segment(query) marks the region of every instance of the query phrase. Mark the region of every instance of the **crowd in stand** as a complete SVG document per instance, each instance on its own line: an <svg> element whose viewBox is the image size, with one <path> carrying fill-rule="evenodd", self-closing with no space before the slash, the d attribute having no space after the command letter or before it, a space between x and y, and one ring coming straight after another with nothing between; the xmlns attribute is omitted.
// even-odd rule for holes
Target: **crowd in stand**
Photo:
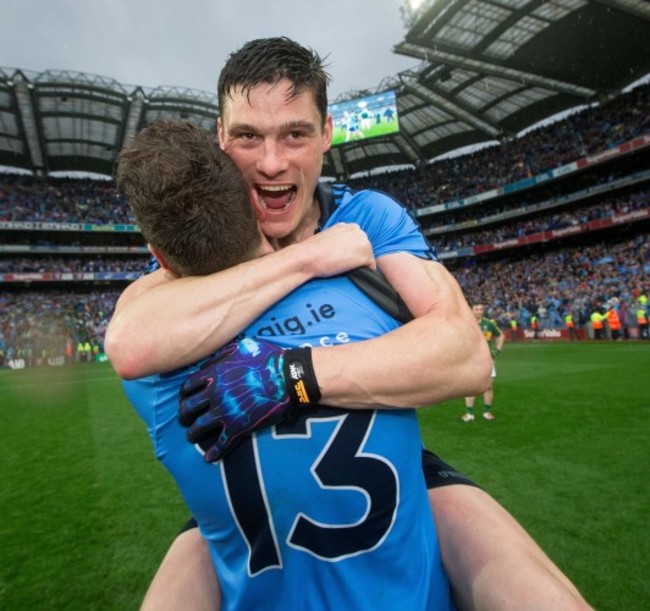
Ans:
<svg viewBox="0 0 650 611"><path fill-rule="evenodd" d="M630 184L629 174L637 175L636 165L646 170L647 162L642 159L631 168L629 159L621 159L621 163L606 167L608 171L599 173L595 171L572 174L569 181L553 181L546 183L542 189L524 190L511 192L509 197L497 197L488 199L472 205L454 206L432 214L417 217L424 227L457 225L474 221L478 218L493 217L510 213L519 214L541 210L553 202L564 202L568 199L577 200L610 190L615 187L622 187Z"/></svg>
<svg viewBox="0 0 650 611"><path fill-rule="evenodd" d="M439 161L415 170L404 170L360 177L348 181L352 186L378 189L392 194L411 209L466 197L520 180L623 143L639 135L650 132L650 83L638 87L606 104L584 109L557 122L539 128L517 139L467 155ZM23 175L0 175L0 221L34 221L102 224L133 224L134 220L124 199L116 193L112 182L88 179L54 178L45 179Z"/></svg>
<svg viewBox="0 0 650 611"><path fill-rule="evenodd" d="M529 327L533 316L538 317L541 327L562 327L565 314L572 313L578 325L586 326L591 311L615 305L626 325L633 324L633 312L639 297L650 289L650 250L647 244L647 223L638 230L636 236L585 247L554 248L523 254L516 248L497 260L447 260L470 301L486 302L490 315L508 328L513 320L521 328ZM468 196L512 182L620 144L650 130L650 85L644 85L604 106L581 111L560 122L539 129L519 139L469 155L440 161L422 168L363 177L349 181L353 186L377 188L394 195L409 207L416 208ZM80 346L91 346L94 353L102 353L104 332L121 289L37 290L11 290L0 290L0 363L20 358L33 365L63 351L72 360L82 360ZM44 178L5 174L0 176L0 221L22 221L103 224L134 224L125 201L116 194L112 182L87 179ZM458 247L497 242L550 229L556 229L648 207L648 188L641 187L635 194L619 194L597 201L520 218L511 222L487 225L475 231L430 236L440 252ZM0 273L23 272L136 272L142 270L148 256L51 256L6 256L0 259ZM453 222L476 217L478 207L454 212Z"/></svg>
<svg viewBox="0 0 650 611"><path fill-rule="evenodd" d="M49 358L65 355L70 361L91 360L82 348L88 345L94 353L103 353L103 342L106 329L121 289L97 289L85 292L54 290L41 291L33 290L13 292L0 290L0 366L15 359L22 360L27 366L42 364Z"/></svg>
<svg viewBox="0 0 650 611"><path fill-rule="evenodd" d="M607 104L582 110L555 123L542 127L518 139L478 151L472 154L439 161L419 169L398 171L360 177L348 182L354 186L375 188L392 194L403 203L413 209L467 197L527 178L621 144L639 135L650 133L650 85L643 85Z"/></svg>
<svg viewBox="0 0 650 611"><path fill-rule="evenodd" d="M558 210L535 216L501 224L497 226L486 226L482 229L458 232L437 236L430 236L439 251L443 251L484 244L492 244L543 232L581 225L591 221L604 219L634 211L648 208L650 204L650 189L645 188L637 192L622 196L613 196L600 201L596 204L587 202L579 206L573 207L569 210Z"/></svg>
<svg viewBox="0 0 650 611"><path fill-rule="evenodd" d="M0 176L0 221L23 221L40 222L83 223L99 225L108 224L134 224L135 222L124 199L117 195L112 181L108 180L69 178L42 178L29 175L4 174Z"/></svg>
<svg viewBox="0 0 650 611"><path fill-rule="evenodd" d="M149 258L146 254L138 257L102 257L96 256L92 258L43 256L37 257L9 257L0 259L0 274L17 273L41 273L54 272L77 273L96 273L141 272Z"/></svg>
<svg viewBox="0 0 650 611"><path fill-rule="evenodd" d="M614 304L625 326L633 326L638 297L650 289L650 243L646 232L614 243L609 241L586 247L568 247L530 255L519 259L507 258L491 261L467 261L452 268L469 301L486 303L490 315L508 330L513 320L519 328L530 328L532 315L538 316L541 328L563 328L565 314L571 313L578 326L586 327L591 313L595 309L604 310ZM36 290L0 293L0 359L27 358L34 360L56 352L61 353L69 342L75 349L81 343L87 342L101 350L105 330L121 289L102 289L83 293Z"/></svg>
<svg viewBox="0 0 650 611"><path fill-rule="evenodd" d="M607 309L612 305L619 311L623 325L635 326L635 316L639 296L646 294L650 285L650 246L647 233L642 232L635 236L614 242L610 240L589 246L554 249L520 258L509 257L487 262L470 260L452 270L462 287L468 301L485 303L490 315L508 330L514 320L518 328L531 328L531 317L538 316L540 328L563 328L566 314L572 314L577 326L586 326L593 311Z"/></svg>

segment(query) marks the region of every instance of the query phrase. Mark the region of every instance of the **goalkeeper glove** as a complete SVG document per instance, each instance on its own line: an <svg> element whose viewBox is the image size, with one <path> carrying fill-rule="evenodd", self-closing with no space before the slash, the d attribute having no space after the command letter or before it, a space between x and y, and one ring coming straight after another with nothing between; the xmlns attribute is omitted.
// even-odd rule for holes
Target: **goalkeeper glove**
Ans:
<svg viewBox="0 0 650 611"><path fill-rule="evenodd" d="M321 395L313 368L310 348L282 349L263 340L244 337L239 337L220 349L183 383L180 393L179 421L187 428L187 437L190 442L200 444L206 451L204 457L207 462L217 462L248 434L255 429L275 424L292 415L300 408L318 403Z"/></svg>

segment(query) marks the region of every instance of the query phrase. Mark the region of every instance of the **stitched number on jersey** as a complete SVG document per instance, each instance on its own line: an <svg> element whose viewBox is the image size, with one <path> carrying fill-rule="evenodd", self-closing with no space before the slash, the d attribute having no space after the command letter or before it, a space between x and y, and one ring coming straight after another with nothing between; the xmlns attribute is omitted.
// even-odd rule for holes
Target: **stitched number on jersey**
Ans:
<svg viewBox="0 0 650 611"><path fill-rule="evenodd" d="M297 515L287 541L288 545L301 549L317 557L332 561L370 551L380 545L394 522L398 499L398 481L394 466L383 457L363 452L363 448L376 414L369 411L342 412L323 408L304 415L288 427L278 425L275 429L276 443L282 443L282 437L308 437L312 426L318 426L318 419L336 420L337 424L326 445L310 469L321 489L335 489L358 490L366 499L366 512L362 511L353 524L325 524L301 513ZM253 442L249 437L232 453L223 460L225 480L233 511L249 549L249 574L254 575L269 568L282 566L271 516L263 492Z"/></svg>
<svg viewBox="0 0 650 611"><path fill-rule="evenodd" d="M253 576L269 568L281 566L274 529L263 492L252 439L250 436L243 440L233 452L222 460L225 484L235 518L245 539L249 549L248 572Z"/></svg>
<svg viewBox="0 0 650 611"><path fill-rule="evenodd" d="M327 525L311 520L308 516L300 515L294 524L289 540L292 546L304 549L319 557L327 559L339 559L373 549L383 540L393 522L397 503L397 478L391 464L380 457L363 453L364 442L375 416L375 412L353 412L342 417L327 449L313 467L313 471L320 485L325 488L354 488L365 494L368 501L368 509L362 520L352 525Z"/></svg>

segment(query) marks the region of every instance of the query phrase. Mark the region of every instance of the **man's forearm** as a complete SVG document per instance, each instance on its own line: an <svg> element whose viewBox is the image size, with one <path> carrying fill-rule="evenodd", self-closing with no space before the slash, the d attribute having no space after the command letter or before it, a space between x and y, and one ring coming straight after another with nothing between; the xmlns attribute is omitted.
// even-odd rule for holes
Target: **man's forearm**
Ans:
<svg viewBox="0 0 650 611"><path fill-rule="evenodd" d="M416 319L381 337L350 345L315 349L312 355L317 378L322 392L321 403L340 407L359 408L378 406L413 407L429 405L453 398L481 394L489 387L492 363L488 347L457 283L441 264L428 261L423 261L403 252L378 259L378 264L393 287L399 292Z"/></svg>
<svg viewBox="0 0 650 611"><path fill-rule="evenodd" d="M155 279L143 278L129 287L119 301L106 334L106 351L117 373L123 378L130 379L173 370L193 363L209 355L235 336L271 305L311 278L338 274L358 266L374 265L371 246L358 226L351 224L340 224L301 243L209 276L172 279L170 273L158 272Z"/></svg>
<svg viewBox="0 0 650 611"><path fill-rule="evenodd" d="M322 395L320 404L351 408L386 407L416 407L436 404L453 398L482 394L489 385L491 366L490 354L482 337L466 331L463 321L446 320L437 322L430 317L421 317L400 328L378 338L344 346L314 349L312 355L314 366Z"/></svg>
<svg viewBox="0 0 650 611"><path fill-rule="evenodd" d="M181 392L181 423L190 427L188 438L195 442L219 432L206 456L208 460L218 460L240 439L254 428L264 427L301 408L317 404L351 408L410 408L438 403L450 398L482 393L489 387L492 364L487 344L457 284L440 264L422 260L404 253L396 253L380 260L380 267L393 277L395 269L400 268L400 277L394 285L416 319L383 336L361 342L314 349L286 350L260 339L245 338L231 344L189 377ZM241 373L252 369L265 373L250 379ZM204 383L217 377L223 380L223 384Z"/></svg>
<svg viewBox="0 0 650 611"><path fill-rule="evenodd" d="M116 311L106 333L106 349L113 366L121 377L129 379L167 371L193 363L206 356L236 335L272 304L312 277L308 267L300 264L293 256L289 248L267 257L257 259L209 276L181 278L160 284L139 294L136 298Z"/></svg>

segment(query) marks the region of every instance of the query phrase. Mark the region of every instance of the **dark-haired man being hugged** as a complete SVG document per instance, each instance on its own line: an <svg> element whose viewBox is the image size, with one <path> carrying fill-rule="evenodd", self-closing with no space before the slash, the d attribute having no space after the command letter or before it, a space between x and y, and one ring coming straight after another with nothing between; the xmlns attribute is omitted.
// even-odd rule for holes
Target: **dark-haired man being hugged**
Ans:
<svg viewBox="0 0 650 611"><path fill-rule="evenodd" d="M285 38L254 40L230 56L219 80L220 117L218 127L220 144L242 170L260 227L277 252L214 275L173 279L161 270L133 284L120 300L107 337L107 350L118 373L129 379L173 370L202 359L232 339L273 304L310 279L344 271L335 248L324 255L316 241L328 232L314 234L339 219L358 224L368 234L378 266L406 303L416 319L375 339L314 348L308 353L323 404L365 412L383 408L406 419L412 406L425 406L452 398L481 393L488 386L491 366L488 350L457 284L441 264L409 215L392 199L375 192L337 188L332 211L325 209L318 185L324 155L331 143L332 123L327 113L326 76L318 55ZM429 497L437 522L443 561L450 576L459 605L468 608L586 608L578 592L501 507L478 488L458 483L429 490ZM163 564L144 604L152 608L187 608L190 597L202 596L208 607L216 604L217 583L207 567L205 549L195 529L180 536ZM272 526L267 529L267 552L278 546L316 562L328 563L328 553L306 548L302 535L333 523L298 511L281 542ZM327 438L311 472L311 487L333 495L345 492L332 489L329 470L324 477L318 467L329 464L327 449L340 446ZM341 605L352 608L373 592L362 582L339 591ZM218 572L225 599L234 595L237 581L228 571L228 558ZM278 577L284 559L263 560L259 577ZM278 442L291 443L280 424L270 431L261 430L257 437L278 435ZM379 455L360 444L351 459L376 459ZM404 573L394 573L381 581L384 589L397 588ZM286 476L290 478L306 459L286 464ZM310 411L323 409L309 406L297 420L307 424ZM204 468L225 471L228 458ZM259 476L255 451L248 475ZM263 510L252 523L263 530L265 514ZM294 441L298 442L314 432L307 426ZM480 529L468 517L482 514ZM137 346L130 341L136 330L140 339ZM272 599L265 606L272 608L283 601ZM352 486L363 497L364 485ZM446 604L444 597L432 604ZM199 609L196 597L191 606Z"/></svg>

